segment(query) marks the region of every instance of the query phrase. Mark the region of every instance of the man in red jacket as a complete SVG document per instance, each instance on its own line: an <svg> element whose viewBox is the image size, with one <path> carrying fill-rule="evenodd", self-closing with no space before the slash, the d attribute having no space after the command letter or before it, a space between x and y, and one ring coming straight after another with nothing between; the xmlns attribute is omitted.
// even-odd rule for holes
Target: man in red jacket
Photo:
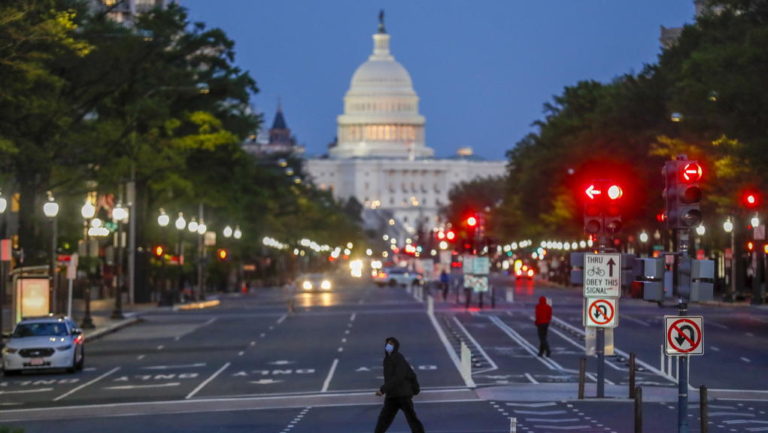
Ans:
<svg viewBox="0 0 768 433"><path fill-rule="evenodd" d="M552 308L547 302L547 297L541 296L538 303L535 308L535 323L537 327L539 340L540 342L538 356L545 356L550 357L550 348L547 339L548 326L552 318Z"/></svg>

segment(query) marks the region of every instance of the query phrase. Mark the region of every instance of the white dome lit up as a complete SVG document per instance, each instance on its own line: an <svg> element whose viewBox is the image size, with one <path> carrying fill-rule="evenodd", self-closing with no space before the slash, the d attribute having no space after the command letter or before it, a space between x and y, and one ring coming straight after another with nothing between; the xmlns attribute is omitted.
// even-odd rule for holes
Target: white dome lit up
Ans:
<svg viewBox="0 0 768 433"><path fill-rule="evenodd" d="M433 156L434 151L425 146L424 127L425 119L418 111L419 98L413 88L411 77L405 68L394 59L389 49L390 35L386 33L382 21L377 33L373 35L374 49L369 59L358 68L353 75L349 89L344 98L344 114L338 116L338 144L330 150L330 155L335 158L374 157L407 158L413 159Z"/></svg>

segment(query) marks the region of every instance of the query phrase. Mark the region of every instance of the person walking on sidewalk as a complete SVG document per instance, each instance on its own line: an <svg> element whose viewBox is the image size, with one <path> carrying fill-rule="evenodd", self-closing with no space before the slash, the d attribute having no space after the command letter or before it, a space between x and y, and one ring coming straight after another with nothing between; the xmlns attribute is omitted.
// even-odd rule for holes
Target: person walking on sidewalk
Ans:
<svg viewBox="0 0 768 433"><path fill-rule="evenodd" d="M385 396L384 405L378 418L375 433L385 433L396 416L398 410L402 410L412 433L425 433L424 427L415 412L412 400L413 396L419 393L420 389L416 375L405 358L399 351L399 341L393 337L388 337L385 341L385 355L383 363L384 377L385 382L376 393L377 396Z"/></svg>
<svg viewBox="0 0 768 433"><path fill-rule="evenodd" d="M450 278L448 274L445 270L442 270L441 274L440 275L440 282L442 290L443 298L443 300L447 302L447 298L449 289Z"/></svg>
<svg viewBox="0 0 768 433"><path fill-rule="evenodd" d="M538 356L543 356L550 357L551 353L547 338L548 328L552 318L552 307L547 302L547 297L541 296L538 303L535 308L535 323L537 327L539 340L540 343L539 348Z"/></svg>

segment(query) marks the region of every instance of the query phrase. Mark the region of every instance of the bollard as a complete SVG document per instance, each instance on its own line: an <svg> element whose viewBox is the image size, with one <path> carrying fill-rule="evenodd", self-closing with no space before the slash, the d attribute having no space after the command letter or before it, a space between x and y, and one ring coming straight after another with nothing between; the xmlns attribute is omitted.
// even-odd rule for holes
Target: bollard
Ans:
<svg viewBox="0 0 768 433"><path fill-rule="evenodd" d="M511 417L510 420L510 433L517 433L517 420L515 417Z"/></svg>
<svg viewBox="0 0 768 433"><path fill-rule="evenodd" d="M406 285L406 290L409 295L411 295L413 293L413 289L412 284L410 284L410 283Z"/></svg>
<svg viewBox="0 0 768 433"><path fill-rule="evenodd" d="M702 385L700 388L700 433L708 433L708 394L706 386Z"/></svg>
<svg viewBox="0 0 768 433"><path fill-rule="evenodd" d="M660 368L659 368L662 372L666 373L665 364L665 358L664 349L664 345L660 345Z"/></svg>
<svg viewBox="0 0 768 433"><path fill-rule="evenodd" d="M472 367L471 352L468 346L462 341L461 344L461 365L462 369L461 373L465 380L469 382L472 378Z"/></svg>
<svg viewBox="0 0 768 433"><path fill-rule="evenodd" d="M427 298L427 312L430 316L434 314L434 300L433 296L429 295Z"/></svg>
<svg viewBox="0 0 768 433"><path fill-rule="evenodd" d="M509 303L514 303L514 288L507 288L506 291L506 302Z"/></svg>
<svg viewBox="0 0 768 433"><path fill-rule="evenodd" d="M629 360L629 398L632 399L636 396L634 394L635 392L635 380L636 370L635 372L636 364L636 357L635 353L630 353Z"/></svg>
<svg viewBox="0 0 768 433"><path fill-rule="evenodd" d="M634 433L642 433L643 428L642 425L642 387L637 387L634 392L635 396L634 403Z"/></svg>
<svg viewBox="0 0 768 433"><path fill-rule="evenodd" d="M491 308L493 309L497 308L495 307L496 303L495 290L495 286L491 286Z"/></svg>
<svg viewBox="0 0 768 433"><path fill-rule="evenodd" d="M579 372L578 395L578 399L583 401L585 393L585 383L586 361L586 357L581 357L579 364Z"/></svg>

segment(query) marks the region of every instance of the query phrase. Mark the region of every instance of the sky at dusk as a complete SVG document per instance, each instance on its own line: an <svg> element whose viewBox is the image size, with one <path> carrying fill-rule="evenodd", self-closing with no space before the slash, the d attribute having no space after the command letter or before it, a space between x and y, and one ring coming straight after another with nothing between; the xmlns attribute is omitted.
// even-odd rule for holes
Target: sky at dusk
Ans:
<svg viewBox="0 0 768 433"><path fill-rule="evenodd" d="M624 73L641 71L644 64L655 62L659 52L659 26L676 27L694 20L693 0L289 0L180 0L188 8L192 20L223 29L236 44L236 64L251 73L261 90L254 98L254 108L265 113L266 126L271 125L279 98L282 102L288 125L311 157L325 153L336 132L336 116L342 113L342 102L354 70L370 56L379 8L384 8L393 55L410 73L420 100L420 111L426 118L426 142L440 156L451 156L459 147L472 146L476 154L489 159L503 159L507 150L532 129L531 123L542 118L542 106L566 86L588 78L605 82Z"/></svg>

